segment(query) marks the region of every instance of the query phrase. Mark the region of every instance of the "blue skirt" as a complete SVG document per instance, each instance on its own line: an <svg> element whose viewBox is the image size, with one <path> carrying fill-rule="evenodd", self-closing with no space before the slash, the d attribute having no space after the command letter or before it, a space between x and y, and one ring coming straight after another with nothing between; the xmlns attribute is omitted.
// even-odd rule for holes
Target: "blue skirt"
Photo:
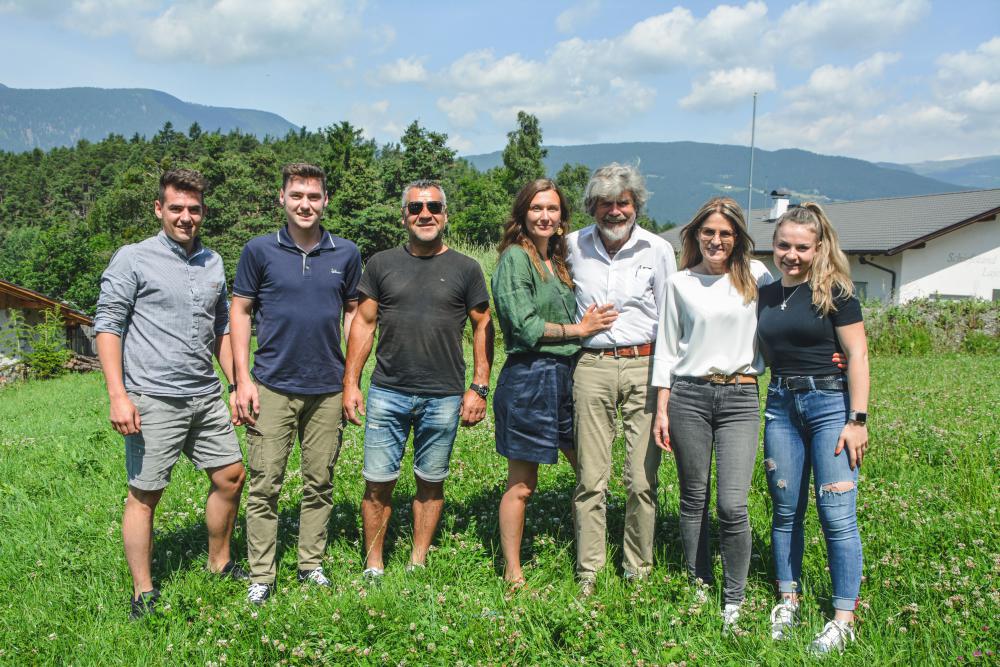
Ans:
<svg viewBox="0 0 1000 667"><path fill-rule="evenodd" d="M573 449L573 376L574 357L527 353L509 356L499 375L493 403L495 416L496 452L509 459L550 464L558 462L558 449Z"/></svg>

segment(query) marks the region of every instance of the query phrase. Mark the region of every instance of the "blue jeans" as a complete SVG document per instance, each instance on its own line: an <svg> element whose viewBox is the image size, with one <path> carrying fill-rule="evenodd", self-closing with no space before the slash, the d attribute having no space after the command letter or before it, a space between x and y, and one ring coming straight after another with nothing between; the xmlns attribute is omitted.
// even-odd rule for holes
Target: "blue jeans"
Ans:
<svg viewBox="0 0 1000 667"><path fill-rule="evenodd" d="M448 476L451 452L457 432L462 396L432 396L403 393L373 386L369 390L366 407L363 477L371 482L386 482L398 479L405 446L412 426L414 438L414 475L427 482L441 482Z"/></svg>
<svg viewBox="0 0 1000 667"><path fill-rule="evenodd" d="M779 593L799 592L804 548L803 519L808 505L810 470L815 474L816 504L826 543L833 590L832 601L835 610L855 610L862 574L862 550L856 515L857 469L851 471L847 449L838 455L834 453L849 410L849 397L846 391L810 390L789 390L772 384L768 389L765 417L764 463L773 508L772 531L772 550ZM839 482L853 483L851 490L833 492L828 487Z"/></svg>

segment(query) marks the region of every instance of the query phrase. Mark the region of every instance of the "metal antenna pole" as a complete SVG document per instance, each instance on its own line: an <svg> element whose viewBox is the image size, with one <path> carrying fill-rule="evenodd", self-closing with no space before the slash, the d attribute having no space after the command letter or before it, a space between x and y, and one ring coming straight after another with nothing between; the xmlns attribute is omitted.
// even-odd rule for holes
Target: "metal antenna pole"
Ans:
<svg viewBox="0 0 1000 667"><path fill-rule="evenodd" d="M749 178L748 189L747 221L749 224L752 208L752 191L753 175L754 155L755 133L756 112L757 100L757 92L753 93L753 111L751 137Z"/></svg>

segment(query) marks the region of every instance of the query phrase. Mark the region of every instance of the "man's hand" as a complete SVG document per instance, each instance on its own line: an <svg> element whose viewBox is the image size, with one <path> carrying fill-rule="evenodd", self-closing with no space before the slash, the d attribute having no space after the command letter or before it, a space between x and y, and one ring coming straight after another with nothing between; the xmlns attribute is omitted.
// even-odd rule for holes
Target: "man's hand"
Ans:
<svg viewBox="0 0 1000 667"><path fill-rule="evenodd" d="M229 398L232 415L232 421L234 425L255 425L256 419L260 412L259 397L259 390L252 380L238 383L235 393L230 394Z"/></svg>
<svg viewBox="0 0 1000 667"><path fill-rule="evenodd" d="M123 394L110 399L110 413L109 417L112 424L116 431L124 435L130 435L139 433L141 429L141 421L139 413L135 406L127 395Z"/></svg>
<svg viewBox="0 0 1000 667"><path fill-rule="evenodd" d="M847 357L846 353L834 352L831 358L832 363L839 369L843 370L847 368Z"/></svg>
<svg viewBox="0 0 1000 667"><path fill-rule="evenodd" d="M472 426L478 423L484 419L486 412L486 400L474 391L470 389L464 393L460 414L462 426Z"/></svg>
<svg viewBox="0 0 1000 667"><path fill-rule="evenodd" d="M361 421L360 417L365 416L364 399L359 387L345 385L343 389L343 413L344 417L347 421L356 425L361 425Z"/></svg>

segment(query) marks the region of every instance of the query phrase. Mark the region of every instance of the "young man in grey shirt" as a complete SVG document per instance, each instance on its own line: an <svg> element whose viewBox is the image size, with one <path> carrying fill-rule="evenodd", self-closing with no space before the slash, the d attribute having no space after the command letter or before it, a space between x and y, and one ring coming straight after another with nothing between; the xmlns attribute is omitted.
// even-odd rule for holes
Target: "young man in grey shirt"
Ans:
<svg viewBox="0 0 1000 667"><path fill-rule="evenodd" d="M95 323L98 353L106 381L110 403L110 422L125 438L128 489L122 527L125 555L134 582L130 618L137 619L153 609L159 596L151 575L153 517L159 500L182 450L212 483L204 510L208 532L208 569L224 577L245 579L248 575L230 558L230 541L245 477L242 456L211 360L214 352L230 384L233 376L225 277L221 257L201 244L197 234L204 217L204 181L198 172L181 169L163 173L154 211L163 228L158 235L118 250L103 275Z"/></svg>

